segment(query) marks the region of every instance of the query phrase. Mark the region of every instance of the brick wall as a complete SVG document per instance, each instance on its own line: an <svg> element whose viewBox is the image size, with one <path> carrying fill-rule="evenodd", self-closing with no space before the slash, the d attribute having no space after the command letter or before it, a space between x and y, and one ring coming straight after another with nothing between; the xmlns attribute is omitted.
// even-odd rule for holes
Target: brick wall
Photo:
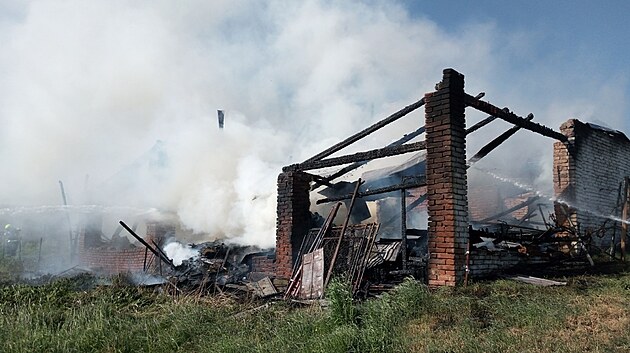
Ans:
<svg viewBox="0 0 630 353"><path fill-rule="evenodd" d="M307 232L310 225L310 203L309 194L311 178L307 174L300 172L285 172L278 175L277 223L276 234L276 276L287 279L290 278L293 265L293 259L297 256L303 239Z"/></svg>
<svg viewBox="0 0 630 353"><path fill-rule="evenodd" d="M263 255L253 256L251 260L251 273L255 273L261 276L266 276L275 277L276 267L275 260L273 256Z"/></svg>
<svg viewBox="0 0 630 353"><path fill-rule="evenodd" d="M564 200L574 207L569 207L557 201L554 207L556 215L561 223L570 223L564 213L570 215L573 224L577 224L582 232L594 232L606 221L605 217L614 213L618 216L621 210L613 211L616 205L619 186L625 176L630 176L630 142L624 134L603 129L572 119L564 123L560 129L570 140L568 145L557 141L554 145L554 192L558 198ZM610 245L612 229L603 238L593 237L595 244L604 247ZM613 221L607 220L607 226L611 226ZM619 228L616 233L618 238Z"/></svg>
<svg viewBox="0 0 630 353"><path fill-rule="evenodd" d="M145 253L149 272L158 271L159 262L150 251L145 251L145 247L141 244L133 245L129 248L121 249L114 247L109 244L100 245L95 247L85 242L86 236L85 227L79 236L78 247L78 258L80 265L88 267L95 271L109 274L129 272L138 272L143 271L145 263ZM161 246L163 240L171 234L174 234L174 227L170 225L156 222L147 223L147 230L146 235L143 239L152 245L151 239Z"/></svg>
<svg viewBox="0 0 630 353"><path fill-rule="evenodd" d="M132 249L115 249L99 247L97 248L87 248L79 253L79 259L82 265L88 267L97 272L111 274L129 272L139 272L143 270L145 255L144 248L137 247ZM147 263L154 256L150 251L147 256ZM154 258L152 269L155 269L156 261Z"/></svg>
<svg viewBox="0 0 630 353"><path fill-rule="evenodd" d="M468 219L467 186L465 151L464 76L451 69L444 69L443 79L437 86L437 91L425 95L426 138L427 148L427 178L429 229L429 242L428 281L430 286L453 286L463 281L466 243L468 238Z"/></svg>
<svg viewBox="0 0 630 353"><path fill-rule="evenodd" d="M525 265L542 264L547 263L550 259L539 256L526 255L515 251L490 251L486 249L480 249L472 248L470 255L470 277L485 277L498 274L499 273L517 266Z"/></svg>

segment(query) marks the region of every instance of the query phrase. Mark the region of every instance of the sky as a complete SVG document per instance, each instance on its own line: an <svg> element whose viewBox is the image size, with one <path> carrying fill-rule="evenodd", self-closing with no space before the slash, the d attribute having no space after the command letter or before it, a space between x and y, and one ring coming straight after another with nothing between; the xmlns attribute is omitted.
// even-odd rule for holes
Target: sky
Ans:
<svg viewBox="0 0 630 353"><path fill-rule="evenodd" d="M622 0L596 1L581 0L573 1L564 0L548 1L535 0L531 1L514 1L480 0L472 2L446 0L442 1L404 1L403 3L413 18L433 20L443 29L451 33L462 33L472 24L483 23L494 27L495 32L518 38L521 48L514 48L508 43L500 43L505 37L499 39L498 46L506 45L510 61L507 67L515 81L531 75L537 77L544 75L557 76L561 79L568 76L566 83L548 93L558 96L577 96L581 94L570 89L574 80L580 85L586 85L590 82L616 82L618 88L626 99L630 92L628 82L630 71L630 23L627 19L627 14L630 10L630 3ZM630 119L623 118L619 124L611 127L624 131L630 130ZM606 122L606 117L596 117L601 121ZM559 92L561 88L567 92ZM543 86L541 90L548 89Z"/></svg>
<svg viewBox="0 0 630 353"><path fill-rule="evenodd" d="M133 207L143 212L153 208L175 212L184 227L204 236L224 237L243 243L269 246L274 244L276 180L282 166L302 161L368 125L423 97L441 78L442 69L452 67L465 75L467 93L486 92L485 100L523 116L533 112L535 121L556 129L571 117L630 132L627 103L629 94L628 25L624 17L630 6L625 1L474 1L343 1L339 0L271 1L222 0L154 1L61 0L57 1L0 0L0 160L5 167L0 176L0 205L9 215L13 206L48 206L60 204L58 180L64 181L70 205L100 205ZM551 140L521 131L478 165L501 174L534 173L534 186L548 192L551 186ZM418 111L342 152L347 153L380 147L423 125L423 113ZM469 138L467 149L470 154L510 126L498 120ZM218 130L216 110L225 110L225 129ZM467 109L467 122L473 124L485 116ZM348 176L356 179L365 169Z"/></svg>

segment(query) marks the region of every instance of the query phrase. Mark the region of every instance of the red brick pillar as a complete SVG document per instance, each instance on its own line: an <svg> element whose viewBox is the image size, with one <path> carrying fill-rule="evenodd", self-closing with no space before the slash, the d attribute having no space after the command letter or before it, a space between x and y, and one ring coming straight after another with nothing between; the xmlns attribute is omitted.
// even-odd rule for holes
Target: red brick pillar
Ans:
<svg viewBox="0 0 630 353"><path fill-rule="evenodd" d="M570 203L575 202L576 162L570 151L570 146L574 144L576 133L576 125L580 122L572 118L561 125L560 131L569 138L569 143L557 142L554 143L553 177L554 191L555 196L558 200ZM554 212L559 225L570 226L570 224L576 224L577 218L575 211L562 202L554 202ZM567 215L571 217L571 222L567 219Z"/></svg>
<svg viewBox="0 0 630 353"><path fill-rule="evenodd" d="M465 140L465 129L464 76L452 69L444 69L443 79L437 86L437 91L425 95L426 134L427 152L427 179L429 230L429 241L428 282L430 286L453 286L462 282L465 271L465 251L468 239L468 218Z"/></svg>
<svg viewBox="0 0 630 353"><path fill-rule="evenodd" d="M310 203L309 194L311 178L304 173L298 172L281 173L278 177L277 222L276 245L276 277L288 279L291 275L294 259L298 254L302 242L310 226Z"/></svg>

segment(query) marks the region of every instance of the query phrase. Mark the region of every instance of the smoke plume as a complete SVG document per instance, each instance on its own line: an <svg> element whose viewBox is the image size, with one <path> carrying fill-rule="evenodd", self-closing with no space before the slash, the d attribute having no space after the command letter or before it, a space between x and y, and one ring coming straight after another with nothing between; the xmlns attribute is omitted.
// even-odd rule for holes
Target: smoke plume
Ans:
<svg viewBox="0 0 630 353"><path fill-rule="evenodd" d="M523 62L515 60L529 54L534 41L527 33L505 33L492 22L467 24L455 29L446 29L424 17L411 17L403 5L389 1L185 1L61 1L6 2L0 6L0 154L4 169L0 176L0 202L7 206L60 204L57 180L65 181L70 203L155 208L176 212L183 226L196 233L264 247L274 245L276 178L282 166L300 161L423 96L434 88L444 67L453 67L466 75L467 91L473 95L483 90L493 103L507 105L522 117L533 111L536 121L555 127L573 115L586 120L599 119L618 129L623 121L623 80L611 81L593 69L587 81L581 75L583 62L543 64L522 70ZM551 142L522 132L493 155L493 167L502 168L510 162L515 148L540 170L541 184L550 180ZM417 112L348 150L379 147L423 124L423 112ZM499 123L470 137L471 152L509 126ZM216 113L225 110L225 129L219 130ZM473 123L483 116L472 113L466 117ZM514 65L520 65L522 74L517 74Z"/></svg>

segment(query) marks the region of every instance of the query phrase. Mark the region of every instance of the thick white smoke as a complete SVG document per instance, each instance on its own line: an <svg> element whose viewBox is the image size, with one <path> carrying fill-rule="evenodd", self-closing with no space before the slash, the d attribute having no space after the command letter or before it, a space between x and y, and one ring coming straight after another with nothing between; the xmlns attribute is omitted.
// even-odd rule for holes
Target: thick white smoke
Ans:
<svg viewBox="0 0 630 353"><path fill-rule="evenodd" d="M237 241L266 247L274 244L276 178L282 165L298 162L369 124L422 97L441 77L441 69L452 66L466 75L468 93L484 90L495 104L507 104L522 116L537 108L535 119L555 127L573 115L588 120L600 112L599 118L619 127L624 112L618 88L626 82L608 82L602 78L585 81L568 75L553 77L553 66L516 77L509 62L528 53L527 34L506 34L487 22L448 31L427 19L410 17L404 8L392 1L171 1L12 1L0 6L0 159L4 168L0 176L0 204L59 204L57 180L65 180L71 203L108 204L176 210L183 225L197 233L233 238ZM379 146L423 125L423 115L420 111L354 148ZM514 143L531 145L532 155L551 154L550 145L533 144L517 137ZM218 130L216 109L226 110L225 130ZM484 136L500 133L507 125L499 125ZM554 94L572 87L572 95ZM497 161L510 160L497 154Z"/></svg>
<svg viewBox="0 0 630 353"><path fill-rule="evenodd" d="M199 255L199 251L192 248L186 245L180 243L176 241L172 241L164 246L164 251L168 257L172 260L174 265L177 266L181 265L184 260L192 259L196 259Z"/></svg>

